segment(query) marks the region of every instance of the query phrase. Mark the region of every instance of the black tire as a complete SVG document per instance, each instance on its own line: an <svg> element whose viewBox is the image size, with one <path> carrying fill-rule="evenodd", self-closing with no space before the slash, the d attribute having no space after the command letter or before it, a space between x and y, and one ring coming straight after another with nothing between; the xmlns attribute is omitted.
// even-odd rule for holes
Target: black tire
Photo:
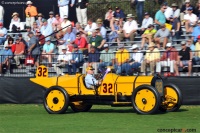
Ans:
<svg viewBox="0 0 200 133"><path fill-rule="evenodd" d="M166 91L167 87L171 88L175 92L177 96L176 103L175 105L171 104L172 105L166 104L160 106L160 110L164 112L165 111L170 112L174 112L178 110L179 110L180 106L181 108L182 102L182 94L180 90L176 85L172 84L168 84L164 85L164 102L166 100L167 90ZM174 97L172 96L168 95L171 97Z"/></svg>
<svg viewBox="0 0 200 133"><path fill-rule="evenodd" d="M60 114L65 113L68 108L69 104L69 96L65 89L62 88L58 86L54 86L50 88L46 91L46 92L44 96L44 103L43 101L44 107L49 114Z"/></svg>
<svg viewBox="0 0 200 133"><path fill-rule="evenodd" d="M160 98L160 94L159 93L153 86L147 85L142 85L140 86L135 89L134 90L132 95L132 99L131 99L133 107L136 111L137 113L142 114L148 115L149 114L153 114L157 112L159 108L161 102ZM142 95L139 93L143 93L143 95ZM143 109L140 108L143 106Z"/></svg>
<svg viewBox="0 0 200 133"><path fill-rule="evenodd" d="M79 105L76 105L73 103L70 104L71 109L75 112L87 112L92 108L92 104L88 104L84 102L80 102Z"/></svg>

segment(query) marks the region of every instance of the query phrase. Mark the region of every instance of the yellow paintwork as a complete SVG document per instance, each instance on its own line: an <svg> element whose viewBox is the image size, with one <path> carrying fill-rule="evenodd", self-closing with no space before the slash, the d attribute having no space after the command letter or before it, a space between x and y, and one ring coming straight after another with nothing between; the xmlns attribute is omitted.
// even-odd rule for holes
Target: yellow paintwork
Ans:
<svg viewBox="0 0 200 133"><path fill-rule="evenodd" d="M166 87L165 91L164 95L165 94L166 101L164 102L167 103L168 106L167 107L168 110L173 108L178 102L178 96L176 92L173 88L169 87Z"/></svg>

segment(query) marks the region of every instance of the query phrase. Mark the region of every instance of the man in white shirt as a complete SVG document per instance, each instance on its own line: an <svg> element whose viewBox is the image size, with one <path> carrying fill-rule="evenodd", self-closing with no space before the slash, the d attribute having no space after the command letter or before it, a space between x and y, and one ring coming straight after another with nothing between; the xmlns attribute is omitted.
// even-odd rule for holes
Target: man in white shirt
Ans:
<svg viewBox="0 0 200 133"><path fill-rule="evenodd" d="M165 10L164 14L166 18L166 20L170 21L169 20L169 17L172 16L173 12L172 8L167 5L169 4L165 3L163 4L166 6L166 10Z"/></svg>
<svg viewBox="0 0 200 133"><path fill-rule="evenodd" d="M47 20L48 24L52 25L52 22L55 21L54 13L55 12L51 11L49 13L49 19Z"/></svg>
<svg viewBox="0 0 200 133"><path fill-rule="evenodd" d="M177 18L181 17L180 16L180 9L178 9L178 5L175 3L174 2L171 6L173 11L173 15L172 15L174 19Z"/></svg>
<svg viewBox="0 0 200 133"><path fill-rule="evenodd" d="M62 47L62 51L59 55L57 61L58 59L58 64L54 64L53 67L54 65L54 70L56 71L57 75L64 75L64 74L61 69L62 68L67 67L65 66L70 64L70 60L72 59L72 54L73 53L69 52L69 48L64 45Z"/></svg>
<svg viewBox="0 0 200 133"><path fill-rule="evenodd" d="M97 28L97 24L93 22L93 20L92 19L88 19L88 22L83 32L85 32L83 33L89 36L93 35L92 34L92 30L93 31Z"/></svg>
<svg viewBox="0 0 200 133"><path fill-rule="evenodd" d="M134 41L134 38L136 34L138 27L138 25L136 21L132 19L135 17L131 14L128 14L126 18L127 18L127 20L124 24L123 29L123 34L122 32L119 36L119 40L122 41L123 41L124 38L130 39L130 41Z"/></svg>
<svg viewBox="0 0 200 133"><path fill-rule="evenodd" d="M0 4L0 22L3 22L4 13L4 9Z"/></svg>
<svg viewBox="0 0 200 133"><path fill-rule="evenodd" d="M193 13L191 12L193 12L193 8L192 7L188 7L187 9L188 13L184 15L185 24L186 32L188 33L193 31L193 28L196 24L198 19L196 15Z"/></svg>
<svg viewBox="0 0 200 133"><path fill-rule="evenodd" d="M149 16L151 15L147 12L144 14L144 19L143 19L141 28L142 34L148 27L148 26L153 24L153 18ZM141 33L140 32L140 34L141 34Z"/></svg>

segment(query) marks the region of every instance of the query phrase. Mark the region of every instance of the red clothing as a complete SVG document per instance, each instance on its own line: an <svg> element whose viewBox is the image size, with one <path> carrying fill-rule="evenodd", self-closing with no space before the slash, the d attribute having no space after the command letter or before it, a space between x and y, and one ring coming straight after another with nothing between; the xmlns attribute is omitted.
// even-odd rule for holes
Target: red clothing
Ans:
<svg viewBox="0 0 200 133"><path fill-rule="evenodd" d="M37 35L39 42L40 45L44 45L45 43L45 36L43 35L39 35L38 37Z"/></svg>
<svg viewBox="0 0 200 133"><path fill-rule="evenodd" d="M174 60L177 61L178 53L178 52L175 48L171 48L170 51L165 51L163 54L163 55L160 60L163 61L167 60L169 58L170 60ZM170 57L168 57L168 56L169 56Z"/></svg>
<svg viewBox="0 0 200 133"><path fill-rule="evenodd" d="M8 44L8 46L11 50L14 54L16 48L15 44Z"/></svg>
<svg viewBox="0 0 200 133"><path fill-rule="evenodd" d="M25 44L23 42L19 42L19 44L14 45L16 46L15 53L16 54L18 54L22 52L23 51L24 53L25 49Z"/></svg>
<svg viewBox="0 0 200 133"><path fill-rule="evenodd" d="M81 37L80 40L76 38L74 42L74 44L78 45L79 48L88 48L87 44L88 46L86 39L83 37Z"/></svg>

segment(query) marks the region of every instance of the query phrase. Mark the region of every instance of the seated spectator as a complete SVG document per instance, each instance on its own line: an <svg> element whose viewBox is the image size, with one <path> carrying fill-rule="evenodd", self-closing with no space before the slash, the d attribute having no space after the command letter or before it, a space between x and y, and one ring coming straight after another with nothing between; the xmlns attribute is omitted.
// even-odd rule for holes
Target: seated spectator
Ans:
<svg viewBox="0 0 200 133"><path fill-rule="evenodd" d="M58 40L64 37L65 34L64 33L61 27L61 25L57 25L56 28L55 30L54 28L54 32L57 34L55 34L55 38Z"/></svg>
<svg viewBox="0 0 200 133"><path fill-rule="evenodd" d="M172 3L171 8L172 6L173 14L172 15L174 19L179 19L180 18L180 9L179 9L177 4L176 3ZM179 21L180 21L181 20L179 20Z"/></svg>
<svg viewBox="0 0 200 133"><path fill-rule="evenodd" d="M166 18L164 14L165 11L167 7L165 7L167 6L163 4L162 6L161 4L160 10L156 12L155 18L155 22L157 25L157 29L160 29L160 26L164 25L166 22Z"/></svg>
<svg viewBox="0 0 200 133"><path fill-rule="evenodd" d="M1 53L0 58L1 56L0 61L0 76L2 73L2 68L5 66L7 69L9 74L10 72L10 64L12 57L13 59L13 54L11 50L10 50L8 46L5 46L5 48Z"/></svg>
<svg viewBox="0 0 200 133"><path fill-rule="evenodd" d="M119 36L119 40L122 41L123 41L124 38L129 39L131 40L129 41L134 41L134 38L137 32L138 26L137 22L134 20L133 21L134 16L132 14L128 14L126 18L127 18L127 20L124 24L123 29L123 34L122 32Z"/></svg>
<svg viewBox="0 0 200 133"><path fill-rule="evenodd" d="M167 43L166 47L166 51L163 53L162 57L161 57L159 62L157 62L156 67L156 72L160 74L161 72L161 67L170 67L170 74L168 75L172 76L170 75L174 75L174 67L176 64L177 59L178 55L178 51L174 48L173 47L171 43Z"/></svg>
<svg viewBox="0 0 200 133"><path fill-rule="evenodd" d="M67 28L71 25L71 21L69 21L67 15L64 15L63 18L63 22L62 20L61 27L62 28L64 35L67 31Z"/></svg>
<svg viewBox="0 0 200 133"><path fill-rule="evenodd" d="M7 33L7 29L3 27L3 24L4 23L0 22L0 45L3 45L6 40Z"/></svg>
<svg viewBox="0 0 200 133"><path fill-rule="evenodd" d="M13 38L9 38L7 46L9 47L9 50L10 48L13 54L15 51L16 46L15 46Z"/></svg>
<svg viewBox="0 0 200 133"><path fill-rule="evenodd" d="M167 21L169 21L169 17L173 15L173 11L171 7L169 7L167 2L164 2L164 4L166 7L164 14Z"/></svg>
<svg viewBox="0 0 200 133"><path fill-rule="evenodd" d="M192 40L190 39L187 40L187 45L186 43L187 47L189 47L191 49L192 53L192 55L194 55L195 47Z"/></svg>
<svg viewBox="0 0 200 133"><path fill-rule="evenodd" d="M113 18L114 14L114 10L113 12L112 7L109 7L108 10L105 15L104 26L107 28L111 27L110 26L110 22Z"/></svg>
<svg viewBox="0 0 200 133"><path fill-rule="evenodd" d="M90 52L88 54L88 62L83 64L83 66L82 73L85 74L85 71L88 66L93 66L91 67L95 68L95 72L93 73L97 74L98 71L97 67L98 68L99 63L100 59L100 55L99 51L96 50L96 47L92 46L90 48Z"/></svg>
<svg viewBox="0 0 200 133"><path fill-rule="evenodd" d="M141 34L147 29L149 25L153 25L153 18L151 18L149 13L147 11L144 15L144 18L142 22L141 30L140 34Z"/></svg>
<svg viewBox="0 0 200 133"><path fill-rule="evenodd" d="M129 51L124 48L124 44L119 44L118 49L117 53L116 51L115 60L115 67L114 65L116 73L117 74L122 74L123 71L127 72L126 73L127 76L128 74L128 69L127 69L128 67L129 55L130 57L129 52Z"/></svg>
<svg viewBox="0 0 200 133"><path fill-rule="evenodd" d="M55 47L53 43L51 43L51 40L47 40L43 47L42 58L44 59L48 59L49 67L53 66L52 65L51 63L52 61L53 56L55 48Z"/></svg>
<svg viewBox="0 0 200 133"><path fill-rule="evenodd" d="M69 50L67 46L63 45L62 46L62 51L63 52L59 53L58 60L57 58L58 63L53 65L54 67L55 72L56 70L57 75L64 75L64 74L61 69L62 68L66 68L68 64L69 66L70 62L71 58L72 60L72 56L71 52L67 51Z"/></svg>
<svg viewBox="0 0 200 133"><path fill-rule="evenodd" d="M106 35L107 31L103 25L103 23L102 19L97 19L97 23L96 21L97 25L98 29L99 28L101 35L104 40L106 40Z"/></svg>
<svg viewBox="0 0 200 133"><path fill-rule="evenodd" d="M114 16L115 18L119 18L119 21L120 25L123 25L123 22L125 18L125 15L123 11L118 7L115 8Z"/></svg>
<svg viewBox="0 0 200 133"><path fill-rule="evenodd" d="M191 36L192 36L192 40L195 42L197 42L197 38L200 34L200 19L197 23L197 26L194 28Z"/></svg>
<svg viewBox="0 0 200 133"><path fill-rule="evenodd" d="M187 9L188 13L184 15L185 26L186 30L187 33L191 33L193 31L193 27L196 25L197 21L197 16L193 13L191 12L193 12L193 8L192 7L188 7Z"/></svg>
<svg viewBox="0 0 200 133"><path fill-rule="evenodd" d="M15 32L20 31L20 21L19 14L16 12L15 11L12 15L12 17L11 22L9 27L9 31Z"/></svg>
<svg viewBox="0 0 200 133"><path fill-rule="evenodd" d="M79 49L83 49L87 48L87 42L85 38L83 36L82 38L79 32L77 33L76 34L76 39L71 43L74 44L77 46L78 46Z"/></svg>
<svg viewBox="0 0 200 133"><path fill-rule="evenodd" d="M72 32L75 34L79 32L83 32L83 28L82 28L80 23L78 21L75 25L75 28L74 26Z"/></svg>
<svg viewBox="0 0 200 133"><path fill-rule="evenodd" d="M83 65L83 52L80 50L79 49L77 45L74 45L72 55L72 59L70 60L70 64L72 64L67 66L68 70L68 74L72 75L70 74L76 74L77 70L77 68L78 68ZM72 72L71 70L72 68Z"/></svg>
<svg viewBox="0 0 200 133"><path fill-rule="evenodd" d="M45 40L49 40L51 37L50 36L53 32L52 26L48 24L47 20L45 19L41 22L43 22L43 24L40 31L41 31L42 35L46 36L45 37Z"/></svg>
<svg viewBox="0 0 200 133"><path fill-rule="evenodd" d="M110 66L114 66L115 60L114 54L112 50L109 49L109 45L108 44L104 44L104 49L105 50L101 51L100 59L99 70L101 71L105 71L106 69L106 67Z"/></svg>
<svg viewBox="0 0 200 133"><path fill-rule="evenodd" d="M182 41L181 44L182 49L179 51L179 53L177 61L177 65L175 65L174 69L175 67L176 76L179 76L179 72L178 68L179 66L183 68L187 66L188 66L188 76L191 76L192 66L192 57L193 59L192 53L190 48L188 47L187 46L185 41Z"/></svg>
<svg viewBox="0 0 200 133"><path fill-rule="evenodd" d="M14 59L16 63L17 68L21 69L22 67L20 63L20 59L26 58L25 57L24 53L25 55L25 45L21 40L20 42L19 38L16 38L16 43L15 41L16 48L14 54Z"/></svg>
<svg viewBox="0 0 200 133"><path fill-rule="evenodd" d="M45 43L45 36L41 34L40 30L37 30L36 33L36 37L38 38L40 47L41 49Z"/></svg>
<svg viewBox="0 0 200 133"><path fill-rule="evenodd" d="M44 15L43 17L42 13L38 13L36 22L39 29L42 27L44 18L43 19Z"/></svg>
<svg viewBox="0 0 200 133"><path fill-rule="evenodd" d="M53 21L55 21L54 13L55 12L51 11L49 13L49 19L47 20L48 22L48 24L52 25Z"/></svg>
<svg viewBox="0 0 200 133"><path fill-rule="evenodd" d="M165 27L167 26L164 25L160 26L160 28L156 33L154 36L154 39L156 44L159 49L160 49L160 43L163 43L163 47L164 49L167 43L168 43L168 39L170 36L170 31Z"/></svg>
<svg viewBox="0 0 200 133"><path fill-rule="evenodd" d="M170 16L169 21L169 22L172 26L172 30L171 31L173 40L174 39L179 39L180 35L180 29L181 25L179 19L175 18L172 16Z"/></svg>
<svg viewBox="0 0 200 133"><path fill-rule="evenodd" d="M197 16L199 21L200 17L200 0L199 2L198 0L197 5L195 9L195 12L194 12Z"/></svg>
<svg viewBox="0 0 200 133"><path fill-rule="evenodd" d="M93 46L100 51L101 51L101 49L105 42L106 41L102 39L104 38L100 37L102 36L96 35L96 31L94 29L92 32L92 35L89 39L88 52L90 52L90 47Z"/></svg>
<svg viewBox="0 0 200 133"><path fill-rule="evenodd" d="M149 65L150 67L150 75L154 75L155 71L155 68L156 64L160 59L160 53L158 49L156 47L155 49L155 44L152 42L151 42L148 47L150 49L146 51L146 56L145 54L144 60L141 65L141 69L142 75L146 75L146 69Z"/></svg>
<svg viewBox="0 0 200 133"><path fill-rule="evenodd" d="M111 32L109 34L108 39L109 37L109 42L114 42L112 41L116 42L117 40L118 44L120 42L119 38L119 34L122 33L122 27L119 22L119 18L114 18L110 20L110 24Z"/></svg>
<svg viewBox="0 0 200 133"><path fill-rule="evenodd" d="M195 51L193 60L193 64L196 65L200 65L200 34L197 39L198 40L196 44L195 45ZM200 76L200 72L197 74L199 68L200 67L196 68L195 68L194 72L195 70L194 76L198 76L196 75Z"/></svg>
<svg viewBox="0 0 200 133"><path fill-rule="evenodd" d="M158 32L154 29L154 25L151 25L151 23L142 35L141 38L142 36L141 49L145 48L144 47L145 42L149 44L153 41L153 38L156 32Z"/></svg>
<svg viewBox="0 0 200 133"><path fill-rule="evenodd" d="M56 13L54 21L52 22L52 26L53 30L55 30L57 25L61 25L61 24L63 20L58 13L57 15Z"/></svg>
<svg viewBox="0 0 200 133"><path fill-rule="evenodd" d="M88 19L88 22L83 32L85 32L83 33L89 36L93 35L92 34L92 30L93 32L95 30L97 26L96 23L94 23L92 19Z"/></svg>
<svg viewBox="0 0 200 133"><path fill-rule="evenodd" d="M143 60L143 54L140 50L139 52L139 48L137 44L135 44L129 49L133 51L130 51L134 53L131 53L131 56L128 67L128 75L132 75L134 71L138 69L140 67Z"/></svg>
<svg viewBox="0 0 200 133"><path fill-rule="evenodd" d="M35 32L33 33L36 34L36 31L41 29L41 27L38 27L37 23L35 22L33 22L32 29L31 31ZM28 30L27 32L29 32ZM29 30L29 27L28 28Z"/></svg>
<svg viewBox="0 0 200 133"><path fill-rule="evenodd" d="M22 34L18 34L19 42L23 42L21 43L25 44L25 54L26 52L26 51L28 47L28 41L25 41L25 39L23 39Z"/></svg>
<svg viewBox="0 0 200 133"><path fill-rule="evenodd" d="M4 46L7 46L8 44L8 40L13 37L9 36L11 35L7 35L6 38L5 43L4 41Z"/></svg>

